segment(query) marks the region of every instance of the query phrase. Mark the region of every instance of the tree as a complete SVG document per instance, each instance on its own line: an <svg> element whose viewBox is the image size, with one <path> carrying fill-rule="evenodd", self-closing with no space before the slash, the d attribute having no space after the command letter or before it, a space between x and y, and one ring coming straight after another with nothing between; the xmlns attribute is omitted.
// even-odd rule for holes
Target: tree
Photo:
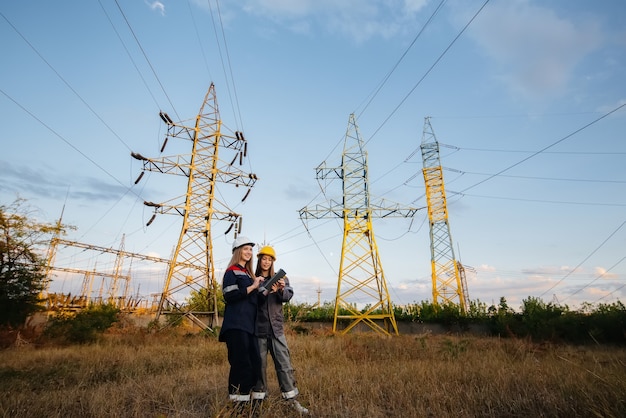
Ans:
<svg viewBox="0 0 626 418"><path fill-rule="evenodd" d="M187 300L191 311L207 312L212 310L211 304L209 302L210 297L208 289L203 288L198 291L192 290ZM223 315L225 307L225 303L222 295L222 291L221 286L217 286L217 302L218 304L217 309L219 315Z"/></svg>
<svg viewBox="0 0 626 418"><path fill-rule="evenodd" d="M42 249L44 244L49 243L49 236L60 228L56 225L38 222L28 210L23 199L18 197L10 206L0 205L0 325L14 327L24 324L29 315L41 309L39 297L40 293L43 289L45 277L45 253Z"/></svg>

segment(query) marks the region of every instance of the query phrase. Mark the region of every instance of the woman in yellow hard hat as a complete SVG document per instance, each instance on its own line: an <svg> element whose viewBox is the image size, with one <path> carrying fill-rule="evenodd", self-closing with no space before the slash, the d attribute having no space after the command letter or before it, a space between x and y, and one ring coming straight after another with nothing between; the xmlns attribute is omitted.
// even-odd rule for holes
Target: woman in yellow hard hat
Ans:
<svg viewBox="0 0 626 418"><path fill-rule="evenodd" d="M307 414L308 410L299 403L296 398L299 393L297 387L286 338L284 332L284 323L283 304L287 302L292 298L294 293L288 278L284 277L274 284L268 294L259 293L258 297L256 331L258 339L261 361L261 378L256 389L263 392L267 391L267 377L266 372L268 350L272 357L281 392L282 398L288 401L290 405L302 414ZM276 254L274 248L266 245L261 248L257 254L256 276L262 276L267 281L275 275L274 264L276 260Z"/></svg>

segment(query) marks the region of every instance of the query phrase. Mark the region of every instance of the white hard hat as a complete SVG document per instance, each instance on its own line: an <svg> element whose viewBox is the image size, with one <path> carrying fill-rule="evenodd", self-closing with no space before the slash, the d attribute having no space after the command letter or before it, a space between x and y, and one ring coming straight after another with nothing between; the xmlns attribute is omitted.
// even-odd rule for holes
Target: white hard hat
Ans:
<svg viewBox="0 0 626 418"><path fill-rule="evenodd" d="M232 247L232 251L233 251L238 248L245 245L250 245L254 247L255 244L248 237L242 236L238 236L234 241Z"/></svg>

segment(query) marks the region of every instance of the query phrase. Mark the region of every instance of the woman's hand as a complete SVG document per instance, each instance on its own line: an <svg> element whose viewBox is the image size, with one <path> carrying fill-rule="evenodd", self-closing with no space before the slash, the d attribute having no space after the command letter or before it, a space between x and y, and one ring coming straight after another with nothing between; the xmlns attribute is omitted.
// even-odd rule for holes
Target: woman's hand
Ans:
<svg viewBox="0 0 626 418"><path fill-rule="evenodd" d="M285 286L285 282L284 279L279 279L272 287L272 292L276 292L280 290L282 291L283 290Z"/></svg>
<svg viewBox="0 0 626 418"><path fill-rule="evenodd" d="M248 294L255 290L259 288L262 281L264 281L264 279L262 276L258 276L254 278L253 279L253 284L247 287L247 292Z"/></svg>
<svg viewBox="0 0 626 418"><path fill-rule="evenodd" d="M262 276L258 276L253 279L254 281L253 285L255 289L258 289L260 287L261 283L265 281L265 278Z"/></svg>

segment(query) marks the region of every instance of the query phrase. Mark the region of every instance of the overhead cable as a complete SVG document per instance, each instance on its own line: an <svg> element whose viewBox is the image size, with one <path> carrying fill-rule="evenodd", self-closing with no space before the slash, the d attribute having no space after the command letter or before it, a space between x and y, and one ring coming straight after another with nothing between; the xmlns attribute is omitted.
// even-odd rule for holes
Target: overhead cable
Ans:
<svg viewBox="0 0 626 418"><path fill-rule="evenodd" d="M137 37L133 29L124 12L119 4L118 0L114 0L117 6L119 11L127 25L135 41L142 53L155 78L171 107L179 120L181 119L177 112L175 107L172 102L159 77L151 62L146 53L141 43Z"/></svg>
<svg viewBox="0 0 626 418"><path fill-rule="evenodd" d="M529 160L560 143L582 131L607 117L625 107L626 102L610 111L572 132L564 137L541 149L533 153L529 156L521 160L478 182L462 190L461 193L471 189L494 178L507 171Z"/></svg>
<svg viewBox="0 0 626 418"><path fill-rule="evenodd" d="M490 0L486 0L483 4L455 37L446 48L413 87L404 97L400 102L384 120L364 144L367 145L397 111L412 94L421 83L430 73L442 59L451 48L481 12Z"/></svg>
<svg viewBox="0 0 626 418"><path fill-rule="evenodd" d="M553 289L561 283L568 277L588 260L597 252L626 224L626 221L624 221L601 243L588 255L577 265L571 270L563 277L551 286L540 295L539 294L539 298L543 297L547 293Z"/></svg>
<svg viewBox="0 0 626 418"><path fill-rule="evenodd" d="M11 27L38 56L70 90L92 113L128 150L131 150L127 143L110 127L102 118L82 97L65 79L46 59L21 33L5 16L1 11L0 14Z"/></svg>

